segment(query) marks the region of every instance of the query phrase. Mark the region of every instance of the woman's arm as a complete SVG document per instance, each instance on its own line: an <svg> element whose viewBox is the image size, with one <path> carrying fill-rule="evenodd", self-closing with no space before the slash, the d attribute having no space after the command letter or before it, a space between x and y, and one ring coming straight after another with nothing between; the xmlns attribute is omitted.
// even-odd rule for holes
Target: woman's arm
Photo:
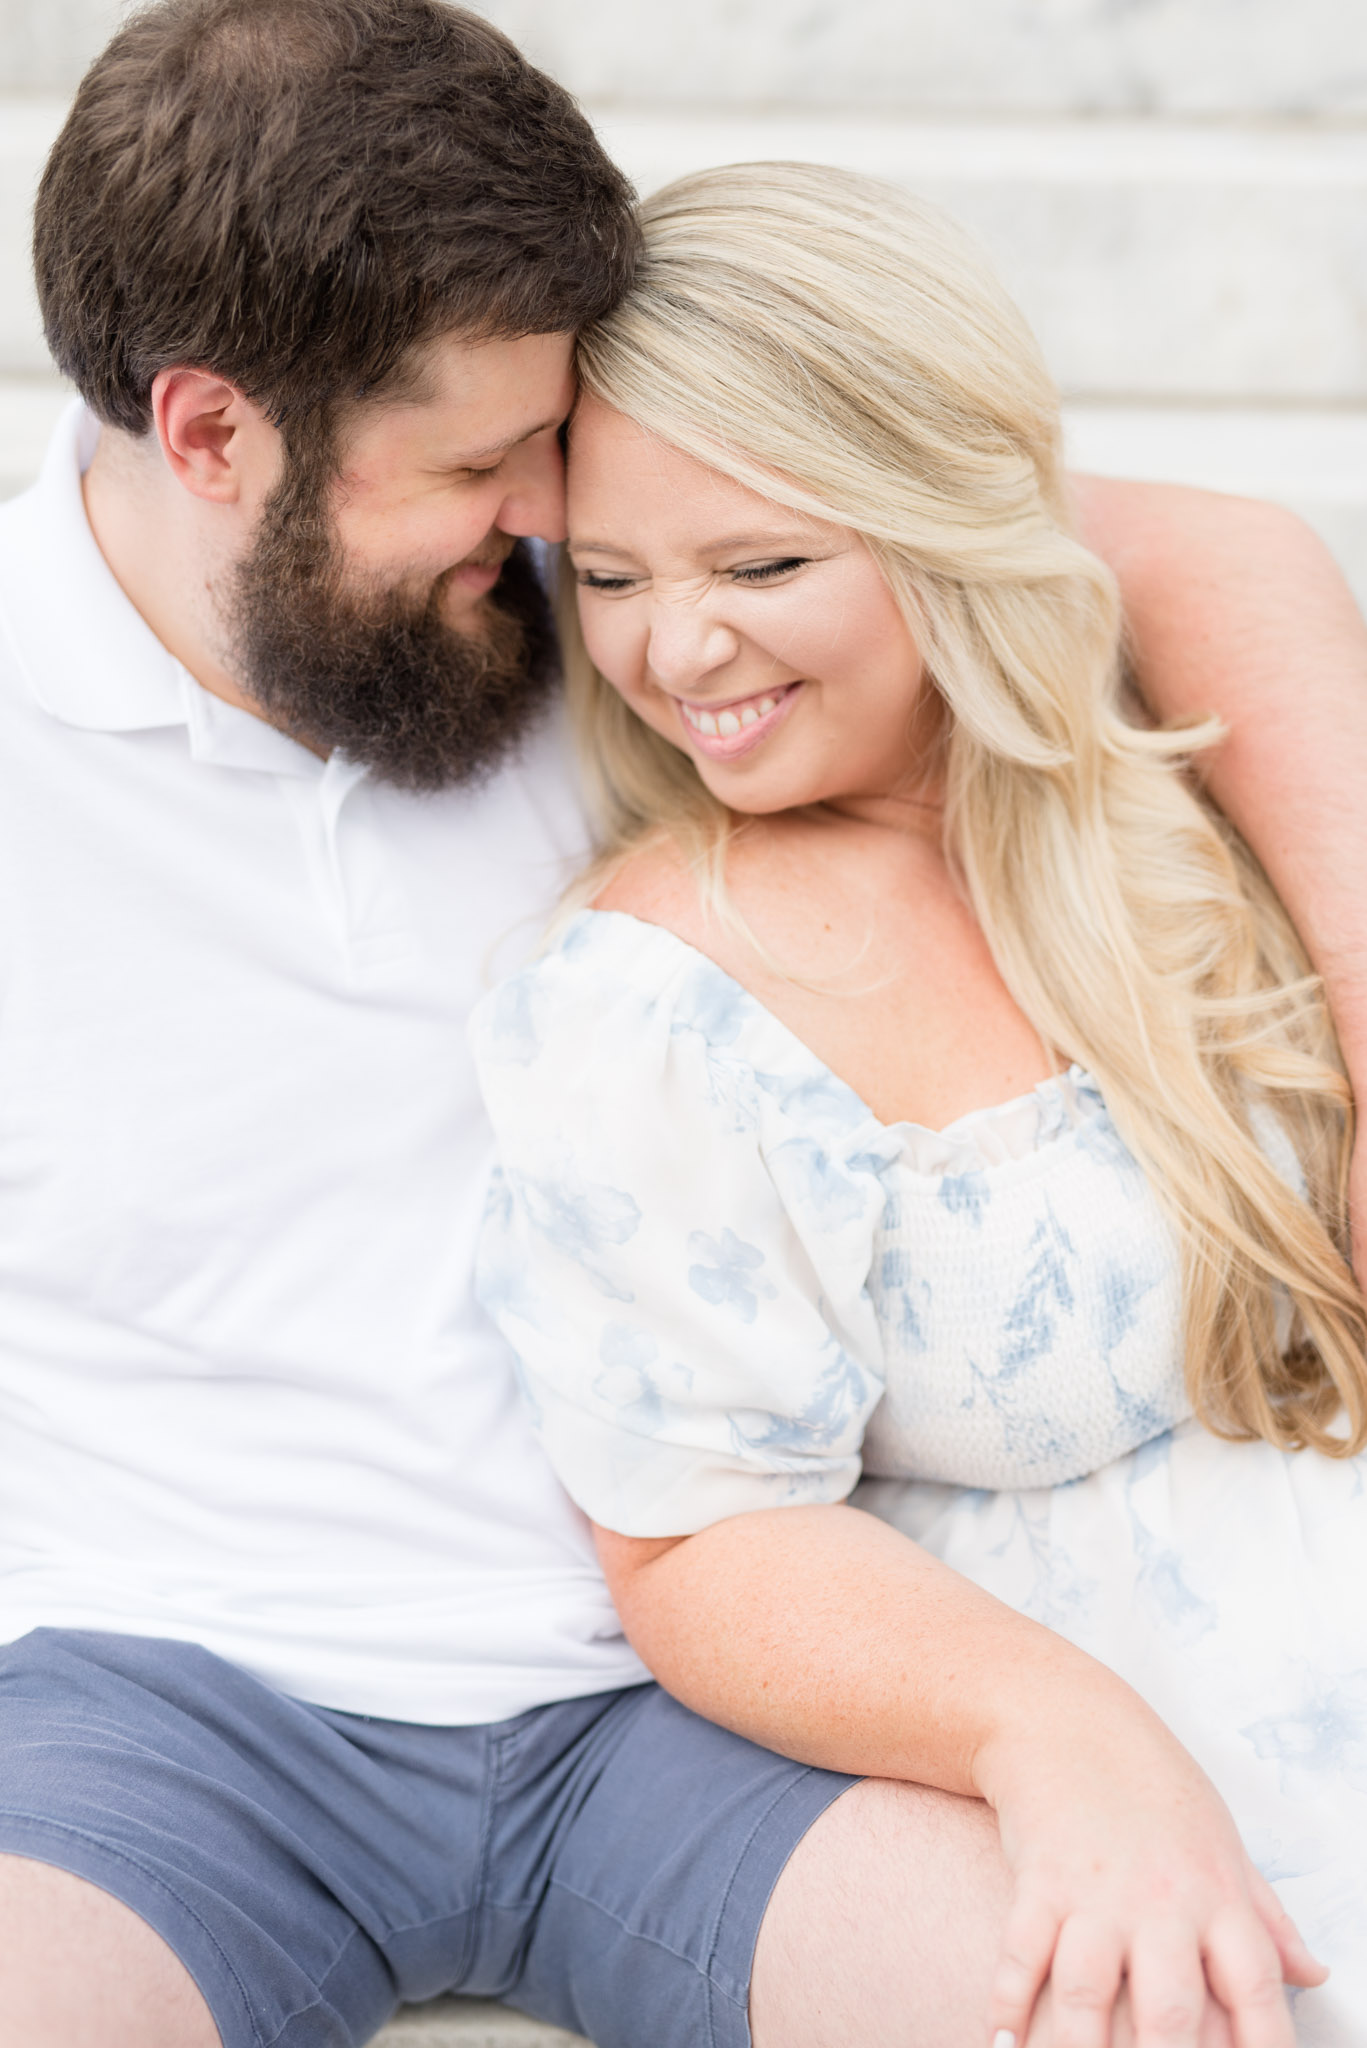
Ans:
<svg viewBox="0 0 1367 2048"><path fill-rule="evenodd" d="M1328 549L1299 518L1279 507L1170 485L1075 478L1074 487L1083 538L1115 571L1123 594L1136 679L1151 710L1164 719L1218 715L1229 729L1225 742L1198 764L1213 795L1261 859L1323 977L1349 1072L1360 1097L1367 1091L1367 698L1367 627ZM1367 1276L1367 1147L1360 1146L1355 1176L1358 1271Z"/></svg>
<svg viewBox="0 0 1367 2048"><path fill-rule="evenodd" d="M1120 1679L1051 1632L1005 1607L877 1519L845 1506L758 1510L681 1539L637 1539L596 1531L605 1572L629 1638L665 1687L699 1712L775 1750L830 1769L918 1782L988 1799L996 1811L1015 1887L990 2023L1024 2041L1031 2008L1047 1976L1056 2013L1078 2011L1070 2041L1103 2048L1123 1973L1137 2012L1202 2006L1207 1979L1249 2048L1290 2048L1293 2039L1280 1984L1321 1982L1323 1974L1245 1856L1229 1814L1203 1774L1157 1718ZM1139 2028L1140 2045L1179 2038Z"/></svg>

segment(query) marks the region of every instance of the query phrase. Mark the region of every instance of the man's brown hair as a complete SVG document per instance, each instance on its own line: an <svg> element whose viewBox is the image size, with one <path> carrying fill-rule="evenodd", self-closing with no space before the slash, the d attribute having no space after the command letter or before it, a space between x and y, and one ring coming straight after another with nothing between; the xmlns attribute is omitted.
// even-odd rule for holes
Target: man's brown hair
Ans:
<svg viewBox="0 0 1367 2048"><path fill-rule="evenodd" d="M383 392L406 374L420 345L447 331L476 339L573 330L608 310L628 286L638 244L629 185L606 156L573 100L484 20L440 0L161 0L127 22L87 73L42 178L35 219L35 269L47 337L55 359L103 421L137 434L149 428L151 383L161 369L182 363L210 369L237 384L295 439L313 421L322 434L335 407Z"/></svg>

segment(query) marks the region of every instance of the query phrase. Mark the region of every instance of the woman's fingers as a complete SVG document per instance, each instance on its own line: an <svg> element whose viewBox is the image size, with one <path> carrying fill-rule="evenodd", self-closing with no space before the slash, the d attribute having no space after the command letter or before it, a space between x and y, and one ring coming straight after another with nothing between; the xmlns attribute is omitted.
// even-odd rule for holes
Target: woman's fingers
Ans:
<svg viewBox="0 0 1367 2048"><path fill-rule="evenodd" d="M1329 1973L1327 1967L1314 1957L1272 1888L1257 1870L1250 1866L1249 1889L1256 1909L1270 1935L1279 1956L1285 1981L1299 1987L1308 1988L1324 1983Z"/></svg>
<svg viewBox="0 0 1367 2048"><path fill-rule="evenodd" d="M1209 1996L1206 1973L1202 1964L1199 1941L1190 1922L1151 1919L1136 1931L1129 1964L1129 1992L1136 2048L1199 2048Z"/></svg>
<svg viewBox="0 0 1367 2048"><path fill-rule="evenodd" d="M1017 1901L1010 1918L992 2006L989 2035L996 2048L1004 2035L1024 2043L1038 1999L1047 1980L1050 2048L1109 2048L1117 1999L1124 1984L1133 2048L1205 2048L1214 2011L1228 2016L1228 2038L1236 2048L1295 2048L1295 2036L1284 1992L1284 1965L1290 1956L1304 1956L1309 1981L1320 1982L1326 1973L1310 1959L1292 1923L1259 1879L1253 1902L1221 1907L1209 1924L1204 1941L1191 1919L1146 1919L1127 1945L1111 1921L1072 1914L1060 1926L1056 1910L1040 1899Z"/></svg>
<svg viewBox="0 0 1367 2048"><path fill-rule="evenodd" d="M1004 1932L1002 1951L995 1976L989 2018L989 2039L996 2045L1004 2034L1018 2043L1024 2043L1034 2008L1053 1961L1059 1925L1057 1912L1039 1897L1017 1895L1011 1905Z"/></svg>
<svg viewBox="0 0 1367 2048"><path fill-rule="evenodd" d="M1269 1930L1244 1910L1229 1905L1214 1917L1207 1938L1205 1969L1211 1989L1230 2014L1237 2048L1295 2048L1295 2035L1284 1992L1283 1962ZM1324 1973L1320 1970L1314 1981L1321 1981Z"/></svg>
<svg viewBox="0 0 1367 2048"><path fill-rule="evenodd" d="M1052 2048L1107 2048L1112 2038L1112 2018L1125 1967L1124 1946L1115 1928L1106 1922L1075 1916L1066 1921L1057 1938L1051 1979Z"/></svg>

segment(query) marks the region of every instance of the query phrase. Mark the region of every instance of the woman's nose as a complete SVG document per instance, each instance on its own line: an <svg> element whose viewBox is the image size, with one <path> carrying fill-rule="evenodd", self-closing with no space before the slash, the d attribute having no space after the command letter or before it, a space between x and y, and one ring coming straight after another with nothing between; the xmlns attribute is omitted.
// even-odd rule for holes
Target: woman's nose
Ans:
<svg viewBox="0 0 1367 2048"><path fill-rule="evenodd" d="M702 685L734 660L739 650L738 636L704 604L678 599L657 600L653 605L646 661L651 677L666 689L677 692Z"/></svg>

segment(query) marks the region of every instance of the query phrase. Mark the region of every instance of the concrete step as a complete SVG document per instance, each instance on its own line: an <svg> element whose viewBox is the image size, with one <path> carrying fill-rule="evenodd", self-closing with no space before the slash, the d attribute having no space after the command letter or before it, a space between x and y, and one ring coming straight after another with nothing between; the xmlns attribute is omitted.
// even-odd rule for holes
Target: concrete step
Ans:
<svg viewBox="0 0 1367 2048"><path fill-rule="evenodd" d="M582 2038L494 2004L468 1999L445 1999L428 2006L405 2008L377 2037L376 2048L591 2048Z"/></svg>
<svg viewBox="0 0 1367 2048"><path fill-rule="evenodd" d="M700 112L607 104L590 107L609 147L646 192L689 168L756 158L808 158L862 169L940 200L977 232L1036 326L1060 385L1071 395L1096 400L1300 404L1367 403L1367 129L1066 120L958 121L808 113ZM62 99L0 99L0 372L39 372L47 362L28 276L29 212L40 165L63 116Z"/></svg>
<svg viewBox="0 0 1367 2048"><path fill-rule="evenodd" d="M703 164L760 158L808 158L862 169L940 200L977 231L1038 330L1060 385L1072 395L1101 399L1367 403L1367 130L1127 121L958 121L784 113L704 113L604 105L592 109L605 140L644 191ZM28 277L29 209L41 162L63 115L60 98L0 100L0 371L39 371L46 361Z"/></svg>
<svg viewBox="0 0 1367 2048"><path fill-rule="evenodd" d="M128 5L128 0L0 0L0 90L71 90L88 63L108 39Z"/></svg>
<svg viewBox="0 0 1367 2048"><path fill-rule="evenodd" d="M65 116L65 99L0 97L0 373L51 371L50 361L42 336L32 285L30 248L33 199L42 165Z"/></svg>
<svg viewBox="0 0 1367 2048"><path fill-rule="evenodd" d="M1019 0L928 0L805 0L694 0L690 8L646 7L630 0L475 0L475 4L577 93L588 98L661 98L680 104L773 104L1020 113L1349 114L1367 111L1367 11L1341 0L1186 0L1041 0L1026 6ZM126 0L0 0L0 89L69 89L115 25Z"/></svg>
<svg viewBox="0 0 1367 2048"><path fill-rule="evenodd" d="M1367 612L1367 410L1359 408L1276 408L1113 405L1073 402L1065 407L1066 447L1073 468L1105 475L1184 483L1282 503L1303 517L1326 541L1353 587L1360 606Z"/></svg>
<svg viewBox="0 0 1367 2048"><path fill-rule="evenodd" d="M922 0L744 0L693 0L689 7L642 7L639 0L580 0L475 0L479 10L500 25L540 63L587 100L650 99L708 107L751 104L981 113L1343 114L1367 112L1367 11L1345 0L1169 0Z"/></svg>
<svg viewBox="0 0 1367 2048"><path fill-rule="evenodd" d="M708 163L800 158L842 165L900 184L940 203L975 230L1036 328L1055 375L1067 394L1094 399L1299 403L1367 402L1367 131L1129 121L939 121L789 113L694 113L604 105L591 109L606 143L644 192Z"/></svg>
<svg viewBox="0 0 1367 2048"><path fill-rule="evenodd" d="M69 388L50 375L0 377L0 500L16 494L36 477L48 439L57 418L70 396Z"/></svg>

